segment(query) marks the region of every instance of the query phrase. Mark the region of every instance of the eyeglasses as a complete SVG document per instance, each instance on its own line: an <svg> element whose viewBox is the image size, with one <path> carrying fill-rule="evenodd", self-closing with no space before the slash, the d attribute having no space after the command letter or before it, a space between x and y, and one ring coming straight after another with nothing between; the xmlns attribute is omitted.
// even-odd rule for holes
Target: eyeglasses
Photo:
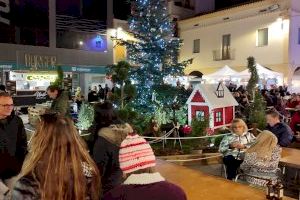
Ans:
<svg viewBox="0 0 300 200"><path fill-rule="evenodd" d="M243 128L243 126L234 126L231 128L235 129L239 128Z"/></svg>
<svg viewBox="0 0 300 200"><path fill-rule="evenodd" d="M7 109L8 108L13 108L14 106L14 104L0 104L0 106L1 106Z"/></svg>

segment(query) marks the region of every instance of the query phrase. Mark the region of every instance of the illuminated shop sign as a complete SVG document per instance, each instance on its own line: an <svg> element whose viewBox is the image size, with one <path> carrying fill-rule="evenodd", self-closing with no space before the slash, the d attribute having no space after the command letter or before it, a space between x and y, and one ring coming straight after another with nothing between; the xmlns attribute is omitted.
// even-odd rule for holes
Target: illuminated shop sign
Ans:
<svg viewBox="0 0 300 200"><path fill-rule="evenodd" d="M32 70L47 70L50 68L55 68L56 63L57 61L56 56L48 56L40 55L28 54L24 54L25 58L25 63L26 67L28 67Z"/></svg>
<svg viewBox="0 0 300 200"><path fill-rule="evenodd" d="M55 80L57 77L57 75L41 74L30 74L26 76L26 80L29 81L41 81L46 80L51 82L55 81Z"/></svg>

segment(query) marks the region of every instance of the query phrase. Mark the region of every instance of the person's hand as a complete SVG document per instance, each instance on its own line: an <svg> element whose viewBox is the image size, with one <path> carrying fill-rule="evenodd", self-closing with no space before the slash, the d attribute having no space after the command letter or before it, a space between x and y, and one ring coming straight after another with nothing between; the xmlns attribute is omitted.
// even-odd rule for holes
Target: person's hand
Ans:
<svg viewBox="0 0 300 200"><path fill-rule="evenodd" d="M239 143L238 142L234 142L230 144L230 147L233 148L237 148L237 147Z"/></svg>
<svg viewBox="0 0 300 200"><path fill-rule="evenodd" d="M241 149L245 149L245 145L240 143L239 142L236 146L236 148Z"/></svg>

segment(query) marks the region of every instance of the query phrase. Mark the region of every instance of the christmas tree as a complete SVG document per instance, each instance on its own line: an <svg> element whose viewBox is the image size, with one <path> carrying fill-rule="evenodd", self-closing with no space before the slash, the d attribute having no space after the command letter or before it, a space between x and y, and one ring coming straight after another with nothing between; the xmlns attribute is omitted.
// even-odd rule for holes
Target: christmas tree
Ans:
<svg viewBox="0 0 300 200"><path fill-rule="evenodd" d="M137 66L134 71L132 69L131 77L134 83L137 87L137 96L134 102L135 107L139 109L142 112L154 112L155 103L151 102L154 89L154 85L163 85L163 77L167 75L183 75L183 68L192 61L190 60L178 63L178 53L181 41L179 38L174 37L174 25L171 21L167 8L167 0L136 0L132 2L131 16L129 19L129 28L132 36L136 39L122 42L127 48L128 58L132 64Z"/></svg>

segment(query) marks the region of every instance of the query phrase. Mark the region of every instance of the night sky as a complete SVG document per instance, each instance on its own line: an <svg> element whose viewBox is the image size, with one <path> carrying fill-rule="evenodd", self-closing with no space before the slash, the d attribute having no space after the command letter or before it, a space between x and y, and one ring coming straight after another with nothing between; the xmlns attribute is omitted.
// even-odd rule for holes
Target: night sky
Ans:
<svg viewBox="0 0 300 200"><path fill-rule="evenodd" d="M129 1L131 0L114 0L114 14L115 18L120 19L126 20L130 14L130 5ZM256 0L216 0L216 10L222 9L224 8L249 2L258 1ZM199 0L197 1L202 1L200 0Z"/></svg>

